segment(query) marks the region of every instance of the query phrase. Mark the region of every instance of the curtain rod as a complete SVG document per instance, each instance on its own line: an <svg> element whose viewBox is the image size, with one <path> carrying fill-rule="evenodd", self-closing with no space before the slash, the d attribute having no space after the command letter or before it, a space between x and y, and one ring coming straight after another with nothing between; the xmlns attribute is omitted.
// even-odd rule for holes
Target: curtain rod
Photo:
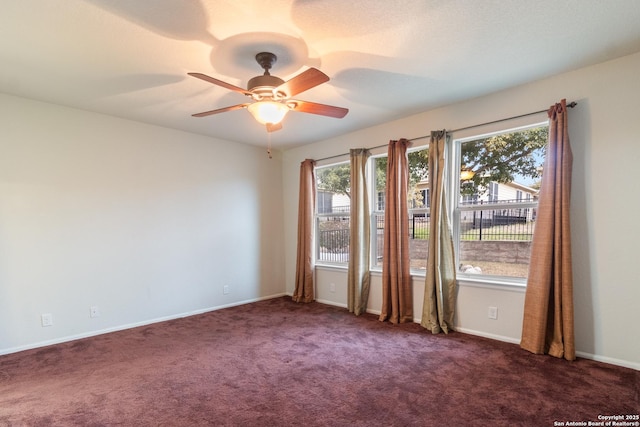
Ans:
<svg viewBox="0 0 640 427"><path fill-rule="evenodd" d="M499 123L505 121L511 120L547 112L550 109L547 109L538 111L505 118L483 123L469 126L447 131L447 133L451 133L483 126L491 124ZM424 136L418 137L408 140L413 141L428 138L430 138L430 135L426 135ZM565 105L569 108L573 108L578 105L575 101Z"/></svg>
<svg viewBox="0 0 640 427"><path fill-rule="evenodd" d="M519 115L506 118L483 123L447 131L447 133L451 133L483 126L487 125L529 116L542 113L550 110L548 109L538 111ZM344 153L319 159L314 161L322 161L344 156L350 153ZM416 137L408 140L410 142L418 140L430 138L430 135L423 135L425 136ZM369 150L386 147L389 145L387 144L381 145L367 148L365 148ZM574 108L578 103L574 101L567 104L567 108Z"/></svg>
<svg viewBox="0 0 640 427"><path fill-rule="evenodd" d="M335 155L319 159L315 160L316 162L318 161L322 161L339 157L345 156L351 154L349 153L343 153L341 154ZM365 148L365 149L370 150L386 147L388 146L388 142L387 144L385 144L377 146Z"/></svg>

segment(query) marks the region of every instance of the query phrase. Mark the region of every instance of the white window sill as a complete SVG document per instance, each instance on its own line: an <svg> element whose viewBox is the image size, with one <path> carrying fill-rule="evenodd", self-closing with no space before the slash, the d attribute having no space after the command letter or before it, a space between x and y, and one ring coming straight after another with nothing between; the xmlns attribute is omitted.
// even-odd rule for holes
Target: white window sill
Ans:
<svg viewBox="0 0 640 427"><path fill-rule="evenodd" d="M496 277L479 277L467 275L457 275L457 281L460 286L478 287L512 291L517 292L526 292L526 281L522 280Z"/></svg>
<svg viewBox="0 0 640 427"><path fill-rule="evenodd" d="M326 270L341 271L345 271L345 273L348 269L348 266L345 264L339 264L319 263L315 263L315 268Z"/></svg>

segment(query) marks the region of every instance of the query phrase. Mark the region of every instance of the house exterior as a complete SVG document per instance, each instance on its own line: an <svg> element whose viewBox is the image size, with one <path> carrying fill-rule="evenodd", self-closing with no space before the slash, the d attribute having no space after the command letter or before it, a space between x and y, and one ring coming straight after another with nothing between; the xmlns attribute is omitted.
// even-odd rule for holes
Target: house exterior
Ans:
<svg viewBox="0 0 640 427"><path fill-rule="evenodd" d="M491 182L485 191L480 191L472 195L462 196L459 202L461 206L478 205L487 205L491 208L482 211L482 226L503 225L507 225L517 223L527 223L535 220L536 215L536 211L535 207L514 207L508 205L515 203L533 203L537 202L538 196L538 190L532 188L515 182L503 183ZM462 211L461 216L461 222L464 223L472 222L473 226L477 226L479 221L477 211ZM502 205L496 208L495 204Z"/></svg>
<svg viewBox="0 0 640 427"><path fill-rule="evenodd" d="M344 213L348 213L350 209L350 198L344 194L335 193L330 191L317 190L316 209L319 214Z"/></svg>

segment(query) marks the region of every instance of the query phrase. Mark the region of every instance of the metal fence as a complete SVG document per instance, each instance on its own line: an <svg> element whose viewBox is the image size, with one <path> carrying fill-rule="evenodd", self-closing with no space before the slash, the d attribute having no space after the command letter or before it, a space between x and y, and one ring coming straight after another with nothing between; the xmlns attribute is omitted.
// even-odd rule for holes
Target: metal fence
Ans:
<svg viewBox="0 0 640 427"><path fill-rule="evenodd" d="M331 230L319 231L318 242L319 259L323 261L334 262L348 262L349 254L349 229L339 229L335 230Z"/></svg>
<svg viewBox="0 0 640 427"><path fill-rule="evenodd" d="M349 216L332 215L318 217L318 233L316 237L317 256L319 260L329 262L335 262L339 263L348 262L350 233L349 228ZM341 210L340 213L344 212L348 213L348 210Z"/></svg>
<svg viewBox="0 0 640 427"><path fill-rule="evenodd" d="M524 212L528 209L503 209L499 210L486 210L466 211L462 212L460 220L460 241L531 241L535 226L535 221L530 220L532 212ZM342 263L348 262L349 254L349 226L348 217L339 217L323 221L318 231L317 242L318 259L322 261ZM409 238L413 240L427 240L429 237L430 219L427 214L416 214L409 217ZM375 217L378 251L382 255L382 237L384 230L384 214L376 214Z"/></svg>
<svg viewBox="0 0 640 427"><path fill-rule="evenodd" d="M415 214L410 216L408 224L409 228L409 239L428 239L430 223L429 219L428 214ZM376 227L380 235L384 229L385 220L384 218L384 214L376 214Z"/></svg>
<svg viewBox="0 0 640 427"><path fill-rule="evenodd" d="M518 208L516 209L501 209L465 211L461 212L460 224L461 240L470 241L497 240L506 240L531 241L535 227L534 215L535 213L532 208Z"/></svg>

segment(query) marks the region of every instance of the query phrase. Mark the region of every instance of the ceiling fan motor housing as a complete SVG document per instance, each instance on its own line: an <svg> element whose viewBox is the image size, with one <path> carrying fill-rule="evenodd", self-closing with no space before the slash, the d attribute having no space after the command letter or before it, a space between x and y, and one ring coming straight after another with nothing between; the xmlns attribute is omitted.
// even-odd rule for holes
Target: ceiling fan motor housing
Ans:
<svg viewBox="0 0 640 427"><path fill-rule="evenodd" d="M286 97L286 94L282 93L277 93L273 90L284 83L285 81L275 76L270 75L269 71L277 60L277 56L270 52L260 52L255 57L256 60L264 70L264 74L260 76L257 76L249 80L247 90L253 94L253 98L259 101L265 98L270 98L276 100L282 99Z"/></svg>
<svg viewBox="0 0 640 427"><path fill-rule="evenodd" d="M260 97L271 97L275 98L278 96L272 91L277 87L283 84L284 80L275 76L269 75L263 75L257 76L249 80L247 90Z"/></svg>

